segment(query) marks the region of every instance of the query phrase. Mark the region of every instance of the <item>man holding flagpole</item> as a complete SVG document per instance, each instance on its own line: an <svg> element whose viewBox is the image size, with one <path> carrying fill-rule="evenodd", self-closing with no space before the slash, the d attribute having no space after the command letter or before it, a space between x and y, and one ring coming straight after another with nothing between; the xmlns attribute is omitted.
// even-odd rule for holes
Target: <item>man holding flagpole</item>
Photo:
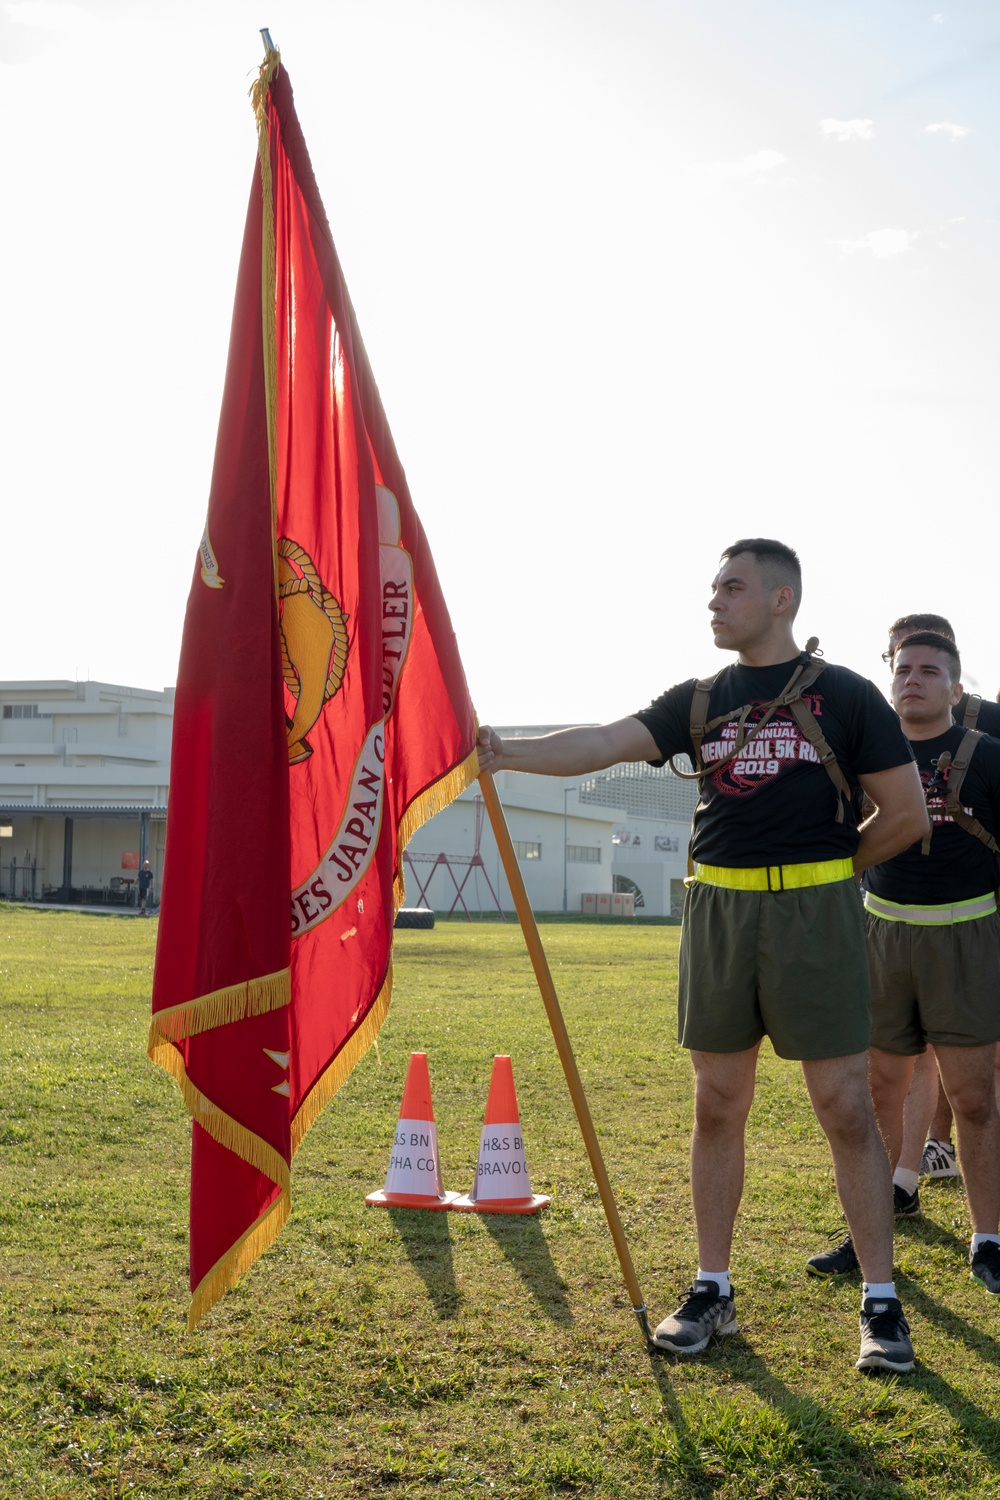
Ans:
<svg viewBox="0 0 1000 1500"><path fill-rule="evenodd" d="M690 756L702 789L691 840L696 872L686 896L679 965L679 1042L691 1052L696 1087L690 1171L699 1250L698 1273L677 1311L659 1325L653 1342L671 1354L695 1353L737 1328L729 1253L744 1180L744 1130L753 1096L758 1049L766 1034L779 1055L800 1061L815 1112L830 1144L839 1192L864 1273L859 1368L906 1372L914 1367L909 1329L893 1285L891 1197L887 1159L875 1123L865 1070L871 1023L865 933L855 877L923 836L928 822L919 777L894 713L872 685L845 669L818 663L797 647L792 630L802 591L797 555L782 543L760 538L740 540L724 551L709 602L715 644L738 658L707 683L681 682L639 713L605 725L504 741L487 726L479 731L480 768L577 777L632 759L661 764L678 753ZM877 811L858 829L848 792L859 783Z"/></svg>

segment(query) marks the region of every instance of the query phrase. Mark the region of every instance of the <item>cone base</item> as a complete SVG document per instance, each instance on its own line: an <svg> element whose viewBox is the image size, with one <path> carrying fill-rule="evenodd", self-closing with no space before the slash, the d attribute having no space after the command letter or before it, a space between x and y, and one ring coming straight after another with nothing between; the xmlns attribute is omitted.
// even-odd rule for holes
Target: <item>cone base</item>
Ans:
<svg viewBox="0 0 1000 1500"><path fill-rule="evenodd" d="M449 1209L458 1195L453 1192L447 1192L440 1197L427 1195L392 1193L388 1193L380 1189L367 1196L365 1201L368 1206L401 1207L413 1209L422 1209L434 1211Z"/></svg>
<svg viewBox="0 0 1000 1500"><path fill-rule="evenodd" d="M474 1199L469 1195L456 1196L449 1207L455 1211L489 1213L512 1215L523 1215L534 1214L551 1201L549 1196L536 1194L529 1197L514 1199Z"/></svg>

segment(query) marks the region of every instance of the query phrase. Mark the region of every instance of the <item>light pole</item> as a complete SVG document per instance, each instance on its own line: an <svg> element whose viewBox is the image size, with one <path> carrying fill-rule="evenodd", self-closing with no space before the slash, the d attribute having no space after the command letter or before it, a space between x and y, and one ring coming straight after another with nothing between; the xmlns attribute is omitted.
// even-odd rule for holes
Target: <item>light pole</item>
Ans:
<svg viewBox="0 0 1000 1500"><path fill-rule="evenodd" d="M564 804L564 860L563 913L568 913L568 797L569 793L579 790L575 785L563 788Z"/></svg>

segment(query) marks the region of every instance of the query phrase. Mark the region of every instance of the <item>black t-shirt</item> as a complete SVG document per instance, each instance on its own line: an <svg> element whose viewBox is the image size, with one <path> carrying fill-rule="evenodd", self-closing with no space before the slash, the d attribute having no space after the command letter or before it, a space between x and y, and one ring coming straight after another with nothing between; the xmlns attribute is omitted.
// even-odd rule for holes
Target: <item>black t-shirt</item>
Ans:
<svg viewBox="0 0 1000 1500"><path fill-rule="evenodd" d="M974 727L978 730L1000 740L1000 703L993 702L983 699L980 705L977 721ZM969 702L970 695L966 692L952 711L955 723L961 725Z"/></svg>
<svg viewBox="0 0 1000 1500"><path fill-rule="evenodd" d="M692 856L699 863L741 868L852 857L859 841L853 810L845 804L844 822L836 823L838 795L829 776L788 710L781 709L738 757L704 780L701 799L694 815ZM827 666L804 697L833 751L842 774L853 785L859 775L883 771L909 762L913 758L894 711L871 683L842 666ZM757 706L747 717L748 726L784 690L801 658L760 668L733 664L720 671L712 689L707 716L708 721L732 710L733 717L706 736L701 749L705 764L724 753L735 740L738 714L747 703ZM668 690L635 717L649 729L661 754L657 764L683 752L694 758L690 730L690 709L695 683L694 678Z"/></svg>
<svg viewBox="0 0 1000 1500"><path fill-rule="evenodd" d="M1000 875L997 859L981 841L952 821L943 810L950 768L938 777L936 760L946 750L955 758L965 732L955 725L944 734L929 740L910 742L918 763L932 827L929 855L922 855L920 840L885 863L867 870L863 884L878 896L904 905L941 904L972 899L996 889ZM987 736L979 742L972 756L961 790L961 805L996 838L1000 827L1000 743Z"/></svg>

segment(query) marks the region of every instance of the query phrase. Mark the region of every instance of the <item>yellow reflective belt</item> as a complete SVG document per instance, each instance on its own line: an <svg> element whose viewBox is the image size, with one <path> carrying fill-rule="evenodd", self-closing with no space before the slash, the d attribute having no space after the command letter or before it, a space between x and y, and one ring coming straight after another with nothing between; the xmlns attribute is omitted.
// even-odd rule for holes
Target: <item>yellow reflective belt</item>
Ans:
<svg viewBox="0 0 1000 1500"><path fill-rule="evenodd" d="M700 882L731 889L750 891L776 891L829 884L853 878L854 874L853 863L850 857L816 862L752 868L717 867L699 863L694 878Z"/></svg>
<svg viewBox="0 0 1000 1500"><path fill-rule="evenodd" d="M881 919L913 925L949 925L983 918L995 914L997 910L997 899L995 893L991 892L979 897L951 904L910 905L893 902L865 890L864 899L865 908Z"/></svg>

